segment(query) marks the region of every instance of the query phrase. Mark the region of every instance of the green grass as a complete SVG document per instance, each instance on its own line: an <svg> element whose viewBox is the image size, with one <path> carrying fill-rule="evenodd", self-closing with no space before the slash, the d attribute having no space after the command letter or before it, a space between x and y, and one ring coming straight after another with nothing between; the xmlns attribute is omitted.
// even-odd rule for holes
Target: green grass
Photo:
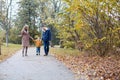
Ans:
<svg viewBox="0 0 120 80"><path fill-rule="evenodd" d="M78 56L82 53L78 50L72 49L70 49L58 48L50 48L50 53L58 55L69 56Z"/></svg>
<svg viewBox="0 0 120 80"><path fill-rule="evenodd" d="M21 49L21 45L15 44L9 44L7 48L6 45L7 44L3 44L1 47L1 51L2 55L0 55L0 62L10 57L11 56L17 51Z"/></svg>

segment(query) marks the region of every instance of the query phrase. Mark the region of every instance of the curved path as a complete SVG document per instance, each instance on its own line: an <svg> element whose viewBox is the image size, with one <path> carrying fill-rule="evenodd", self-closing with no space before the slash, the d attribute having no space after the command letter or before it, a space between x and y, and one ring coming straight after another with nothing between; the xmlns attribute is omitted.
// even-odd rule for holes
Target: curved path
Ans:
<svg viewBox="0 0 120 80"><path fill-rule="evenodd" d="M46 56L42 56L44 55L43 49L41 49L41 54L40 56L36 56L35 53L35 47L31 47L33 48L29 48L28 52L28 56L26 57L22 57L21 54L21 50L17 52L15 52L17 53L5 61L0 63L0 80L75 80L74 78L74 74L65 67L62 63L57 60L52 56L50 55Z"/></svg>

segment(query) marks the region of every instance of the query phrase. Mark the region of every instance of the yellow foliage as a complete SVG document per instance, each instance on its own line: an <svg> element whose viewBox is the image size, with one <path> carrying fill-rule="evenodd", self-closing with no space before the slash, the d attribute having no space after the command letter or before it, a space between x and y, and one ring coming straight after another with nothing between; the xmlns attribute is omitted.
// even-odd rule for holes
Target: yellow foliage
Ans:
<svg viewBox="0 0 120 80"><path fill-rule="evenodd" d="M83 27L83 24L81 23L79 23L75 25L75 29L77 30Z"/></svg>

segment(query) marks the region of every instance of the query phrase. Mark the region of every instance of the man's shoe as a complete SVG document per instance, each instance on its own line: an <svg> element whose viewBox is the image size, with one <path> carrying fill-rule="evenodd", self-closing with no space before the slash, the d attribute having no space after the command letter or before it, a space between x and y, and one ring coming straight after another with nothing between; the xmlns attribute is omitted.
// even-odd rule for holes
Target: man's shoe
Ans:
<svg viewBox="0 0 120 80"><path fill-rule="evenodd" d="M38 55L37 53L36 55Z"/></svg>
<svg viewBox="0 0 120 80"><path fill-rule="evenodd" d="M46 54L43 56L48 56Z"/></svg>

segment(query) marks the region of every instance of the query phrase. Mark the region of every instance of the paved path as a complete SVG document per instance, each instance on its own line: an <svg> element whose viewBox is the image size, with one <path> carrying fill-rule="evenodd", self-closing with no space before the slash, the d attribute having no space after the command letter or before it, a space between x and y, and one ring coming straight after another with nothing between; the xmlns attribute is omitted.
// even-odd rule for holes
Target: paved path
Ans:
<svg viewBox="0 0 120 80"><path fill-rule="evenodd" d="M21 50L17 52L16 53L15 55L5 61L1 63L0 64L0 80L74 80L74 74L65 67L62 63L57 60L52 56L50 55L46 56L42 56L44 55L43 49L41 49L42 51L41 50L41 54L40 56L36 56L35 53L35 47L33 48L29 48L28 52L28 56L26 57L22 57L21 54Z"/></svg>

